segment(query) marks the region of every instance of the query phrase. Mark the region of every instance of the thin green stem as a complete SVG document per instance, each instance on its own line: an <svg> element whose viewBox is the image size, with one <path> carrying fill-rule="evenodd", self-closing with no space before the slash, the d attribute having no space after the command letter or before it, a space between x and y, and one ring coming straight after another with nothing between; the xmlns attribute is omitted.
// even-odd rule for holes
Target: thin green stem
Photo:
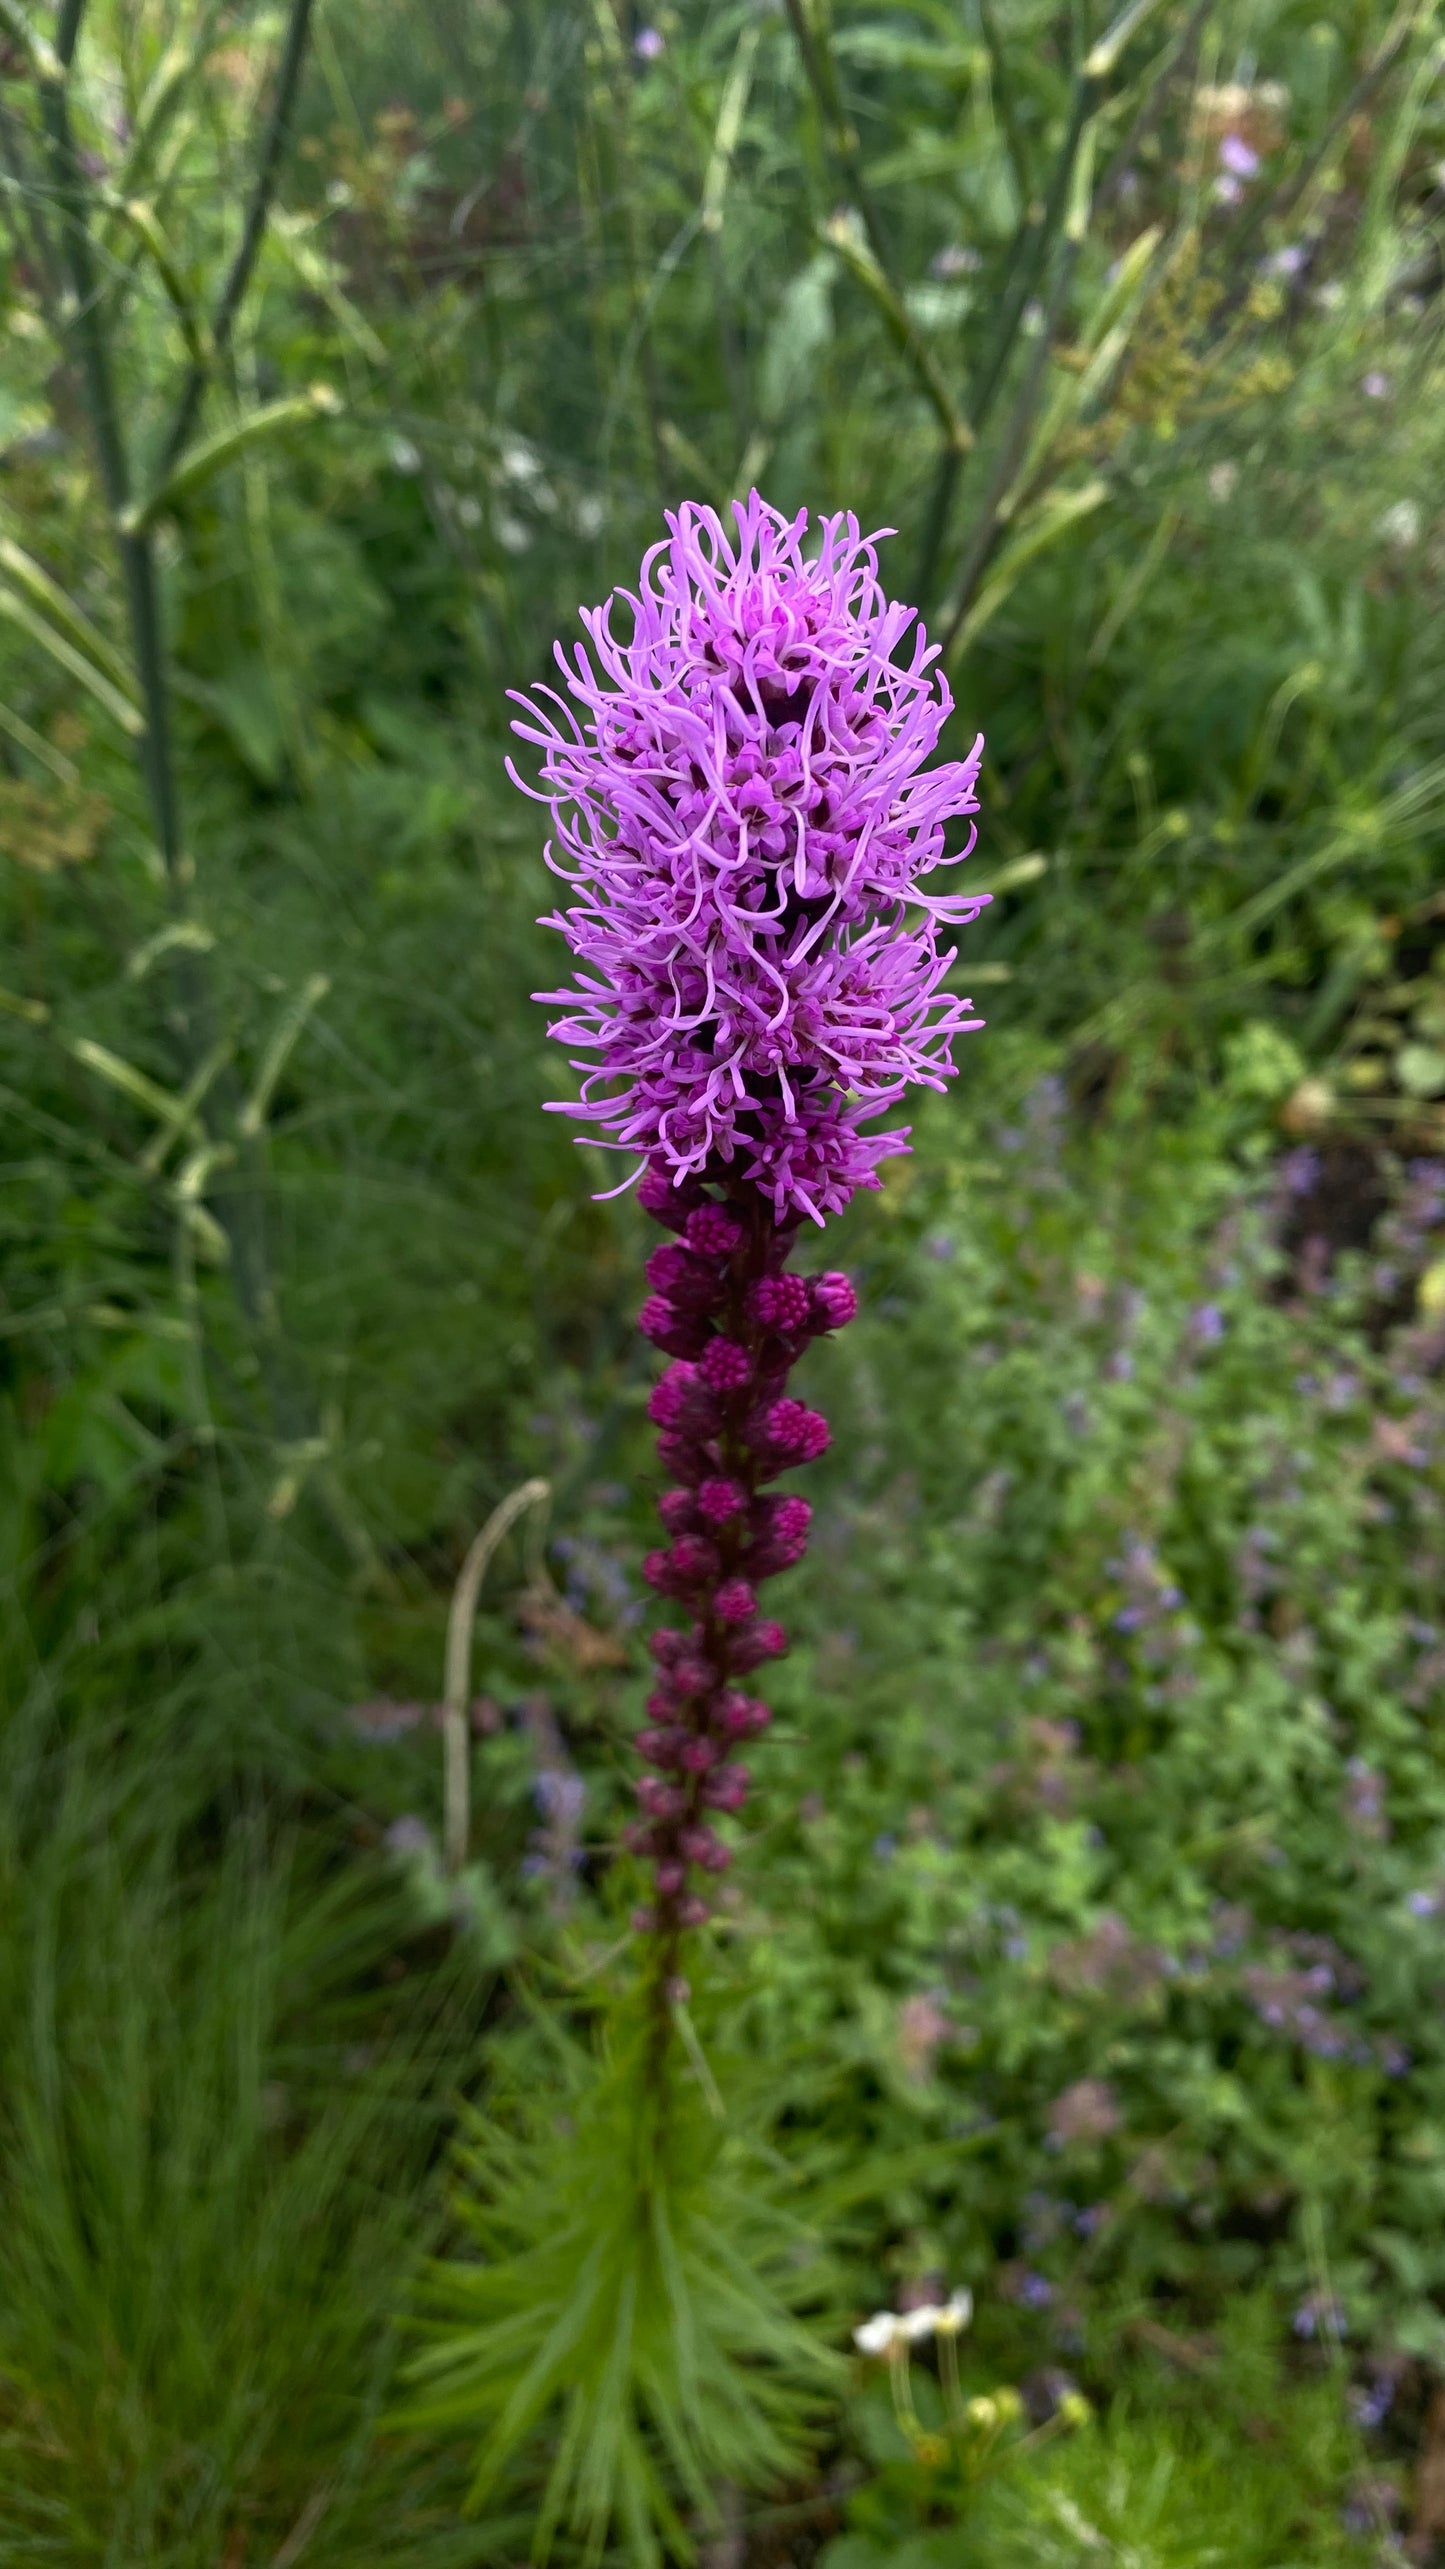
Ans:
<svg viewBox="0 0 1445 2569"><path fill-rule="evenodd" d="M258 256L287 143L307 45L313 0L292 0L271 103L240 238L217 303L210 334L217 362L224 359ZM209 377L207 365L193 359L163 451L159 478L164 479L189 441L200 410Z"/></svg>
<svg viewBox="0 0 1445 2569"><path fill-rule="evenodd" d="M1030 201L1031 185L1027 154L1018 120L1015 96L1002 41L990 0L979 0L981 25L989 57L991 89L1013 176L1022 221Z"/></svg>
<svg viewBox="0 0 1445 2569"><path fill-rule="evenodd" d="M975 396L973 414L976 431L984 426L1001 388L1032 292L1043 272L1066 213L1075 164L1085 128L1098 98L1100 82L1085 69L1076 80L1067 130L1053 174L1048 198L1031 242L1022 242L1012 281L1007 291L993 351Z"/></svg>
<svg viewBox="0 0 1445 2569"><path fill-rule="evenodd" d="M876 275L876 298L883 302L892 331L926 399L939 418L946 445L962 456L974 442L970 424L950 391L934 357L910 316L886 235L864 175L858 137L847 112L832 52L822 26L811 23L804 0L786 0L787 11L805 74L828 142L845 178L852 204L860 218ZM847 245L835 224L824 228L847 257Z"/></svg>
<svg viewBox="0 0 1445 2569"><path fill-rule="evenodd" d="M1115 202L1143 144L1157 125L1177 76L1182 71L1191 82L1202 30L1216 0L1198 0L1173 46L1169 46L1140 103L1132 123L1114 155L1110 169L1100 185L1097 201L1101 208Z"/></svg>
<svg viewBox="0 0 1445 2569"><path fill-rule="evenodd" d="M74 144L64 76L44 66L36 72L41 116L60 219L62 254L75 307L71 325L80 361L103 490L115 531L126 594L132 642L146 723L138 751L162 862L174 896L182 887L185 870L171 747L171 729L161 619L152 540L146 531L125 532L121 523L131 498L130 467L122 434L108 332L91 243L88 184Z"/></svg>
<svg viewBox="0 0 1445 2569"><path fill-rule="evenodd" d="M55 40L56 51L62 65L68 68L73 59L87 0L62 0Z"/></svg>
<svg viewBox="0 0 1445 2569"><path fill-rule="evenodd" d="M1036 413L1053 341L1055 322L1065 300L1078 256L1079 242L1067 241L1050 301L1050 307L1017 396L979 510L942 641L945 661L963 624L1001 532L1001 508L1018 471Z"/></svg>
<svg viewBox="0 0 1445 2569"><path fill-rule="evenodd" d="M6 176L12 236L24 251L28 234L29 261L37 278L48 324L57 340L62 334L60 272L55 244L43 212L38 189L32 183L23 158L24 145L30 141L0 99L0 163Z"/></svg>

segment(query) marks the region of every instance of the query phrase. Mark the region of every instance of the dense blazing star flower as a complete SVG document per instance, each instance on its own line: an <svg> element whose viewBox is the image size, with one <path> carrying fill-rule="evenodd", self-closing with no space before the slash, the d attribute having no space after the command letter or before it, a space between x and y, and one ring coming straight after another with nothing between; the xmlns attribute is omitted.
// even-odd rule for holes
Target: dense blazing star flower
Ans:
<svg viewBox="0 0 1445 2569"><path fill-rule="evenodd" d="M558 1107L674 1179L726 1172L767 1194L778 1216L837 1212L908 1134L860 1130L918 1084L938 1089L953 1072L952 1039L982 1022L942 985L957 955L940 930L976 917L987 897L927 890L925 879L971 852L945 853L945 824L974 813L981 739L965 759L928 768L953 700L913 609L888 601L878 581L876 550L851 515L823 519L810 555L806 511L791 523L754 493L735 507L735 536L709 507L682 505L643 564L637 587L582 615L590 644L556 652L567 693L541 688L514 729L542 750L541 783L557 832L547 858L576 896L551 918L579 961L574 985L540 995L583 1077L581 1101Z"/></svg>
<svg viewBox="0 0 1445 2569"><path fill-rule="evenodd" d="M646 1556L643 1575L683 1620L657 1632L630 1847L651 1865L653 1897L635 1921L660 1935L661 1987L671 1986L679 1937L710 1913L699 1883L726 1870L733 1852L716 1824L738 1814L750 1787L737 1753L771 1718L743 1681L787 1646L782 1626L761 1612L757 1589L798 1562L807 1546L810 1503L772 1485L828 1448L828 1422L787 1390L790 1370L811 1340L848 1324L858 1305L848 1277L788 1268L804 1216L821 1224L909 1137L860 1129L917 1083L938 1088L953 1071L952 1039L982 1022L943 986L956 950L939 942L944 924L974 918L988 897L928 892L925 879L972 848L945 855L945 824L973 813L981 740L966 760L927 768L952 702L921 628L879 588L875 551L851 516L824 519L808 555L806 512L790 523L755 494L737 507L734 539L710 508L682 506L644 562L636 594L620 593L629 638L612 630L620 599L583 616L591 647L556 653L568 694L545 688L515 729L542 750L542 787L556 826L548 858L576 895L552 920L579 959L575 986L541 996L559 1015L550 1031L584 1055L582 1101L565 1107L643 1163L640 1204L672 1236L649 1257L641 1329L672 1361L648 1404L669 1486L658 1504L668 1543Z"/></svg>

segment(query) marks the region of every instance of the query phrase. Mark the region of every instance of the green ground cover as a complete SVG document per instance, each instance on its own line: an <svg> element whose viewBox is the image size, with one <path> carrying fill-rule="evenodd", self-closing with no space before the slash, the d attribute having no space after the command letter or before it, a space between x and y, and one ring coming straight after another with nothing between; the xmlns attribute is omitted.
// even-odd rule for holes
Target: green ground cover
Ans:
<svg viewBox="0 0 1445 2569"><path fill-rule="evenodd" d="M423 2419L409 2361L436 2306L427 2260L465 2251L454 2158L459 2135L525 2172L568 2046L617 1957L643 1656L652 1358L635 1333L645 1224L572 1149L530 993L558 975L536 815L503 773L507 690L544 669L683 496L845 508L896 529L886 576L947 639L963 739L988 736L977 874L999 897L968 934L987 1029L912 1154L829 1238L860 1321L807 1360L836 1443L820 1474L817 1542L790 1583L777 1719L701 1994L702 2030L743 2093L749 2164L786 2171L822 2246L795 2295L821 2352L806 2447L768 2486L719 2485L716 2524L677 2493L715 2569L1426 2561L1445 2528L1445 95L1437 13L1264 0L1159 1L1106 46L1088 5L0 9L0 2561L169 2569L525 2559L556 2439L554 2418L467 2513L481 2412ZM878 2367L845 2361L852 2325L913 2291L964 2284L963 2394L1023 2401L946 2466L899 2431ZM531 1474L551 1485L496 1558L476 1627L470 1860L459 1894L439 1861L447 1604L487 1513ZM96 440L98 364L127 453L130 534ZM233 265L274 132L274 187L243 277ZM914 2368L924 2440L947 2442L932 2356Z"/></svg>

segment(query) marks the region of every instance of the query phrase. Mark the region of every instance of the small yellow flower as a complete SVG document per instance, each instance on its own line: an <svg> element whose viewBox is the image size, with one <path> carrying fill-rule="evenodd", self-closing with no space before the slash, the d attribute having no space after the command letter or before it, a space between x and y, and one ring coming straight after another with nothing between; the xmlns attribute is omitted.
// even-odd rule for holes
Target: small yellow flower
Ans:
<svg viewBox="0 0 1445 2569"><path fill-rule="evenodd" d="M967 2402L966 2415L970 2423L982 2431L994 2429L1000 2422L1000 2412L997 2400L987 2395L977 2395Z"/></svg>
<svg viewBox="0 0 1445 2569"><path fill-rule="evenodd" d="M1058 2403L1058 2414L1065 2425L1075 2428L1081 2427L1088 2423L1092 2416L1091 2404L1085 2396L1074 2388L1063 2394Z"/></svg>
<svg viewBox="0 0 1445 2569"><path fill-rule="evenodd" d="M936 2333L941 2336L956 2336L970 2323L973 2308L972 2295L966 2286L953 2291L946 2305L937 2311L935 2319Z"/></svg>
<svg viewBox="0 0 1445 2569"><path fill-rule="evenodd" d="M1001 2420L1006 2423L1016 2422L1024 2413L1024 2403L1018 2391L1011 2387L1003 2387L995 2394Z"/></svg>

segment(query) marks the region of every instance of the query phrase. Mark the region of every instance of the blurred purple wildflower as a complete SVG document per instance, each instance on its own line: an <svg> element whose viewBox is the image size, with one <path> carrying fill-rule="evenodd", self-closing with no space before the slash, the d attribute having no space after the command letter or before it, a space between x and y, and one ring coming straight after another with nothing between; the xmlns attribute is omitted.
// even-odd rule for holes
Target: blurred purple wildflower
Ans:
<svg viewBox="0 0 1445 2569"><path fill-rule="evenodd" d="M643 62L650 63L660 59L666 51L666 39L659 29L653 26L647 26L639 30L633 41L633 50L636 57Z"/></svg>
<svg viewBox="0 0 1445 2569"><path fill-rule="evenodd" d="M1048 2146L1058 2148L1073 2145L1093 2146L1111 2137L1119 2130L1122 2119L1117 2098L1109 2082L1087 2077L1076 2082L1055 2099L1049 2110Z"/></svg>
<svg viewBox="0 0 1445 2569"><path fill-rule="evenodd" d="M735 506L735 537L711 508L686 502L644 560L636 589L582 614L590 645L555 651L567 693L540 687L513 728L542 751L541 792L555 819L548 860L577 896L551 919L582 967L573 987L537 995L555 1014L551 1035L585 1055L581 1100L554 1108L601 1128L605 1147L635 1153L677 1182L701 1175L756 1187L783 1216L837 1212L907 1140L906 1129L865 1136L859 1128L919 1084L939 1089L953 1073L952 1040L983 1022L943 985L957 949L939 944L940 924L975 919L988 896L927 893L921 879L971 852L975 832L946 857L945 825L974 813L981 738L966 758L923 771L953 707L914 609L888 601L878 581L876 548L851 515L822 519L810 557L806 511L790 522L755 493ZM626 641L612 630L619 610L630 623Z"/></svg>
<svg viewBox="0 0 1445 2569"><path fill-rule="evenodd" d="M1256 176L1261 165L1259 153L1239 133L1227 132L1219 144L1219 161L1222 168L1236 179L1247 180Z"/></svg>

